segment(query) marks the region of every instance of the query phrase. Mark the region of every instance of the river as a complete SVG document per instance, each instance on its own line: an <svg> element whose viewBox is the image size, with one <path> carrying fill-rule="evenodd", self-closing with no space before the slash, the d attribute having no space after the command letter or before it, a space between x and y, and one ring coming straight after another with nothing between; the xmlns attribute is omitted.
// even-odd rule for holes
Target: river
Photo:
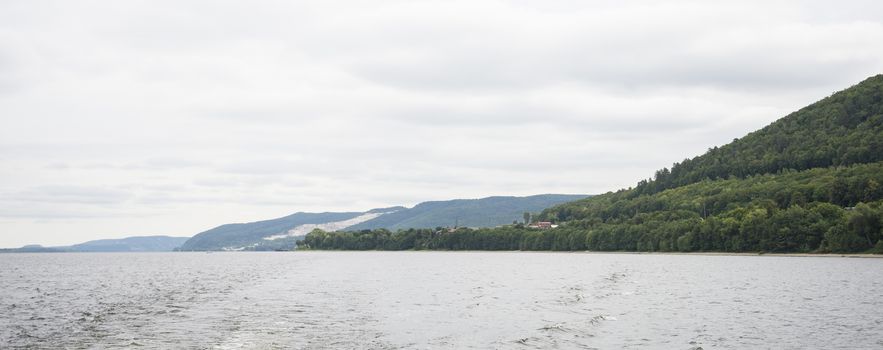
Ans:
<svg viewBox="0 0 883 350"><path fill-rule="evenodd" d="M883 349L883 259L870 258L634 254L486 252L297 252L289 253L113 253L0 254L0 348L134 348L235 349L297 348L308 349L717 349Z"/></svg>

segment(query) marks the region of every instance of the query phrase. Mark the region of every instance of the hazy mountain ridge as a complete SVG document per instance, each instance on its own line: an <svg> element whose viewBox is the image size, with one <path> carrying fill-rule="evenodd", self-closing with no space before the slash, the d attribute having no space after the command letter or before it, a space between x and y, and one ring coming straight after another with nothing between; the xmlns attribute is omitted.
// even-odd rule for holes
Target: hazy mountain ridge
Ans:
<svg viewBox="0 0 883 350"><path fill-rule="evenodd" d="M109 239L95 240L69 246L44 247L39 245L28 245L20 248L6 249L0 250L0 252L169 252L174 250L179 247L187 241L190 237L150 236L134 236L120 239Z"/></svg>

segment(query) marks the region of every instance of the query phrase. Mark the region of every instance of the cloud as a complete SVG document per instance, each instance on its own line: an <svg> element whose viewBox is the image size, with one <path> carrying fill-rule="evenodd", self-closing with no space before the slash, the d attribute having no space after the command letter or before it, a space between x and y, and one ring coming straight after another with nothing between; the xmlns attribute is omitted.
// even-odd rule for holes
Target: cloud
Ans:
<svg viewBox="0 0 883 350"><path fill-rule="evenodd" d="M555 15L508 6L477 6L476 10L464 13L440 4L439 11L408 11L395 7L353 16L352 25L365 28L352 36L331 37L339 47L361 49L344 56L352 73L375 82L407 89L451 90L469 93L485 90L519 90L568 83L614 87L700 86L790 89L808 84L839 82L844 73L859 74L881 66L873 59L881 55L878 42L883 32L880 23L865 20L843 23L810 23L797 16L794 6L766 6L762 12L751 6L669 2L634 6L619 6L595 10L585 8ZM404 32L394 25L403 21L413 28ZM378 46L360 45L356 42L380 42ZM819 50L820 46L837 48L831 51Z"/></svg>
<svg viewBox="0 0 883 350"><path fill-rule="evenodd" d="M130 199L132 195L124 191L99 187L74 186L62 185L57 185L53 186L43 186L35 187L22 191L4 194L4 201L9 202L28 202L51 203L67 203L105 205L118 204Z"/></svg>
<svg viewBox="0 0 883 350"><path fill-rule="evenodd" d="M559 192L600 193L632 185L655 170L741 136L795 110L883 70L883 5L873 1L747 1L730 3L631 1L344 1L196 1L110 2L94 6L64 2L0 2L0 186L1 232L26 232L0 236L0 247L27 243L66 244L103 236L127 234L190 234L227 222L260 220L301 211L350 211L444 199Z"/></svg>

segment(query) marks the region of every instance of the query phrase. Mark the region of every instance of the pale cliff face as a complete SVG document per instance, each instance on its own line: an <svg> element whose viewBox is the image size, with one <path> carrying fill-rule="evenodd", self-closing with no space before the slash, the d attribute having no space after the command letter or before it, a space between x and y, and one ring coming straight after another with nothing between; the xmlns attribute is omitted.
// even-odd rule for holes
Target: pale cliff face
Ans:
<svg viewBox="0 0 883 350"><path fill-rule="evenodd" d="M274 240L289 237L305 235L315 229L319 229L325 231L336 231L370 220L395 211L389 211L391 212L371 213L367 213L351 219L320 224L307 224L301 225L289 230L283 234L266 237L263 240Z"/></svg>

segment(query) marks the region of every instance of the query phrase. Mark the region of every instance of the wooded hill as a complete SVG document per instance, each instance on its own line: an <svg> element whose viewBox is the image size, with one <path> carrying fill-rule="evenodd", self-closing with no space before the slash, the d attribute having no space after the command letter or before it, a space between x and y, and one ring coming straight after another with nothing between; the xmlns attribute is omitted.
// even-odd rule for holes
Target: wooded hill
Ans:
<svg viewBox="0 0 883 350"><path fill-rule="evenodd" d="M337 233L316 232L307 236L306 245L315 249L488 249L559 250L690 251L848 252L883 251L881 224L883 218L883 75L877 75L789 115L764 128L724 146L712 148L705 154L657 171L653 178L639 182L635 187L560 205L544 210L538 219L562 223L561 228L538 230L519 227L445 232L429 230L392 232L383 230Z"/></svg>

